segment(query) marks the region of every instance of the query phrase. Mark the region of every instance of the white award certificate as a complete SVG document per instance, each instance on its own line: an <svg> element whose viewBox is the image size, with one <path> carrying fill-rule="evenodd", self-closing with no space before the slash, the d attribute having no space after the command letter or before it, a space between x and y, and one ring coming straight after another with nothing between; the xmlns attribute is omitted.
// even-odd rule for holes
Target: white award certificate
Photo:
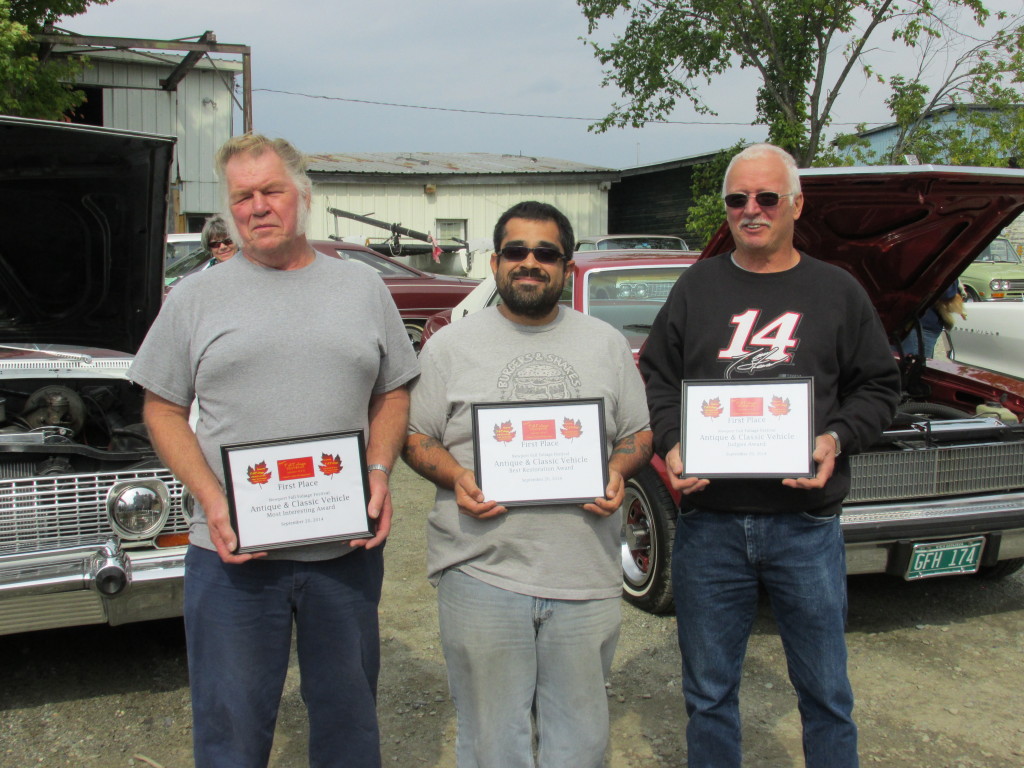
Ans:
<svg viewBox="0 0 1024 768"><path fill-rule="evenodd" d="M521 403L486 403L473 405L473 430L476 479L487 500L494 500L503 505L532 505L592 502L596 498L604 496L608 478L603 398L574 400L533 401Z"/></svg>
<svg viewBox="0 0 1024 768"><path fill-rule="evenodd" d="M263 441L224 445L221 449L232 526L238 535L238 552L245 553L314 543L372 537L367 508L369 493L362 430Z"/></svg>
<svg viewBox="0 0 1024 768"><path fill-rule="evenodd" d="M813 379L809 377L747 380L684 381L682 387L681 436L680 452L686 477L715 478L795 478L814 476L813 449Z"/></svg>

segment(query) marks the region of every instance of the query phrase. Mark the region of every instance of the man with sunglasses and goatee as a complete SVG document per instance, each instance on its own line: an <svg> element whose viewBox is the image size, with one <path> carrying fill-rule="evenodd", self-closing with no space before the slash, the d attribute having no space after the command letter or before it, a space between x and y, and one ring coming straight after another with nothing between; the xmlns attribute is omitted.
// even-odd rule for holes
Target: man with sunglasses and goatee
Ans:
<svg viewBox="0 0 1024 768"><path fill-rule="evenodd" d="M524 201L504 213L495 227L491 265L501 302L442 329L425 344L420 357L421 375L412 392L409 433L403 455L411 467L437 485L436 501L428 520L428 576L438 590L440 628L451 693L457 709L457 764L459 768L597 768L602 765L610 731L605 684L619 634L621 585L619 539L625 479L647 464L652 451L644 389L625 338L608 324L558 304L572 270L573 231L566 217L551 205ZM609 479L604 494L587 503L500 504L480 490L474 471L472 404L574 399L602 398Z"/></svg>
<svg viewBox="0 0 1024 768"><path fill-rule="evenodd" d="M742 759L738 695L746 644L757 614L759 587L767 593L777 621L802 720L805 761L808 768L847 768L859 764L845 641L846 580L843 538L838 521L850 483L849 455L870 446L893 417L900 390L897 369L878 316L864 290L851 275L794 248L794 227L804 205L796 163L779 147L763 144L749 147L731 159L722 191L736 250L697 262L682 275L657 318L639 363L646 380L656 451L665 458L672 486L683 494L672 559L672 575L686 701L688 764L691 768L739 768ZM704 479L689 472L681 459L681 383L685 380L730 380L723 383L810 376L813 395L813 477Z"/></svg>

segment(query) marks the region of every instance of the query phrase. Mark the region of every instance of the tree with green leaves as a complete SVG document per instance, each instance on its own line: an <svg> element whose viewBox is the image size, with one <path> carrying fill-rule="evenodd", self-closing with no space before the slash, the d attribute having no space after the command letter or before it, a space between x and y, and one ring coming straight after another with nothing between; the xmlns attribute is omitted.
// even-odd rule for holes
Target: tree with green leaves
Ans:
<svg viewBox="0 0 1024 768"><path fill-rule="evenodd" d="M61 18L82 14L90 4L107 4L109 0L0 0L0 114L4 114L46 119L59 119L84 101L84 95L70 84L81 70L83 63L81 59L55 56L40 58L40 45L34 41L32 35L40 32Z"/></svg>
<svg viewBox="0 0 1024 768"><path fill-rule="evenodd" d="M944 20L952 13L968 14L976 26L983 27L991 15L981 0L692 0L576 0L588 20L591 36L602 22L622 15L629 18L624 31L607 44L591 41L595 55L606 68L603 84L616 86L627 99L591 128L601 133L613 127L640 126L649 121L666 119L679 100L688 100L700 114L715 114L702 95L703 87L733 68L754 70L760 80L752 123L769 126L768 140L789 150L803 167L812 165L825 143L836 100L854 72L886 80L888 75L873 70L867 53L887 38L916 52L930 40L943 40L960 33Z"/></svg>
<svg viewBox="0 0 1024 768"><path fill-rule="evenodd" d="M833 141L831 148L818 159L822 164L901 164L906 156L913 155L919 162L997 167L1024 163L1024 25L1020 15L1007 19L992 39L973 41L961 51L929 51L934 45L926 45L917 73L893 76L888 82L891 92L885 103L893 116L892 143L882 150L874 150L863 132L867 126L858 126L858 133L838 135ZM941 55L952 62L942 83L934 88L926 83L927 64L932 57Z"/></svg>

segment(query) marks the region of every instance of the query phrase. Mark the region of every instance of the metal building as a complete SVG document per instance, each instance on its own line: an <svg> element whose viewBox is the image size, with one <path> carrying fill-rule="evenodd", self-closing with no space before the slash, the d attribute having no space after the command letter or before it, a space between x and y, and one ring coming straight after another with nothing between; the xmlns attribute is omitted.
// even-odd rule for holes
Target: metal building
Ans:
<svg viewBox="0 0 1024 768"><path fill-rule="evenodd" d="M493 227L503 211L520 201L534 199L554 205L570 219L577 234L601 234L608 231L608 192L621 174L612 169L550 158L479 153L382 152L376 153L310 155L309 171L313 182L312 214L309 231L313 238L339 237L351 242L377 244L389 239L389 231L330 213L328 209L339 209L433 235L444 246L467 240L470 251L491 249ZM429 246L415 240L401 239L403 252L414 266L457 274L467 267L443 256L441 265L432 265Z"/></svg>

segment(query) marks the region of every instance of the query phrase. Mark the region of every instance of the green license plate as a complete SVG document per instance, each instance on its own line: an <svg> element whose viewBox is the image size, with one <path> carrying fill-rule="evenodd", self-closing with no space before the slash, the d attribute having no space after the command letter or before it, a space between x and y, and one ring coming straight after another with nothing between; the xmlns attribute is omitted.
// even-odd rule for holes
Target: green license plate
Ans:
<svg viewBox="0 0 1024 768"><path fill-rule="evenodd" d="M976 573L978 569L985 540L983 536L957 540L914 544L905 578L911 580L947 575Z"/></svg>

